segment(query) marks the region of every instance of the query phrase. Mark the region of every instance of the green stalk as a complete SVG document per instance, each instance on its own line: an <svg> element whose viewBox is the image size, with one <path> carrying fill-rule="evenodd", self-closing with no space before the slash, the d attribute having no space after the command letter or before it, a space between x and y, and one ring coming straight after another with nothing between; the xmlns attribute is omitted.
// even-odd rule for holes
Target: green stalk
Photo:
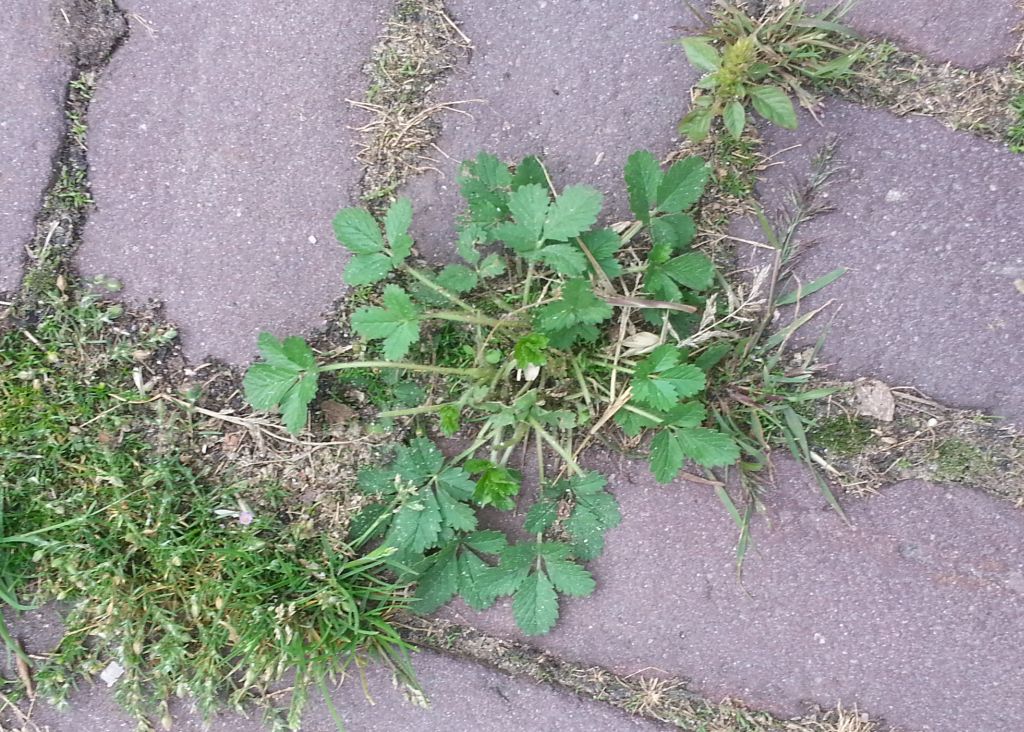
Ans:
<svg viewBox="0 0 1024 732"><path fill-rule="evenodd" d="M424 314L423 317L429 319L439 319L491 327L496 328L519 324L515 321L504 321L491 318L474 313L464 314L448 311L432 311Z"/></svg>
<svg viewBox="0 0 1024 732"><path fill-rule="evenodd" d="M320 373L350 369L369 368L388 368L451 375L460 375L475 378L480 378L489 374L491 369L483 368L466 368L446 367L407 362L373 361L357 361L331 364L319 368Z"/></svg>
<svg viewBox="0 0 1024 732"><path fill-rule="evenodd" d="M402 265L402 269L427 287L461 308L469 312L480 315L476 308L465 302L456 295L440 285L427 276L408 265Z"/></svg>
<svg viewBox="0 0 1024 732"><path fill-rule="evenodd" d="M459 402L448 402L437 404L420 406L411 408L383 411L378 414L379 417L398 417L429 413L435 412L447 406L457 406Z"/></svg>
<svg viewBox="0 0 1024 732"><path fill-rule="evenodd" d="M536 432L563 460L568 468L581 475L584 473L569 452L551 435L538 423L534 420L530 420L529 424Z"/></svg>

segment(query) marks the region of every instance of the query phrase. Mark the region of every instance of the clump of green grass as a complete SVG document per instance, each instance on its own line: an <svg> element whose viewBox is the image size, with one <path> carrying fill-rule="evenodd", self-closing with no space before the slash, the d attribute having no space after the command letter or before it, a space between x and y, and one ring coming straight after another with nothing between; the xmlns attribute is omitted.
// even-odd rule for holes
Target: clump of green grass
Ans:
<svg viewBox="0 0 1024 732"><path fill-rule="evenodd" d="M691 64L706 74L698 83L693 108L680 122L680 131L696 143L706 138L715 119L721 117L728 132L734 139L741 136L748 122L748 105L760 116L772 123L788 129L797 128L797 118L790 94L803 107L813 112L817 106L817 99L811 89L817 86L849 77L858 52L851 41L852 32L838 22L849 11L850 3L843 3L818 14L808 13L799 1L782 8L771 8L753 18L741 7L725 1L719 3L706 23L703 35L683 38L680 42Z"/></svg>
<svg viewBox="0 0 1024 732"><path fill-rule="evenodd" d="M1011 108L1016 115L1016 121L1007 129L1006 136L1006 140L1012 152L1019 153L1024 153L1024 93L1014 98L1011 103Z"/></svg>
<svg viewBox="0 0 1024 732"><path fill-rule="evenodd" d="M405 646L391 620L404 606L403 589L380 574L390 549L360 552L358 538L350 544L318 535L304 523L291 524L275 513L252 515L243 488L214 481L165 428L166 421L140 394L133 375L139 353L158 349L166 342L168 331L146 326L132 337L118 307L87 297L70 306L58 304L31 330L10 329L0 336L0 476L5 537L33 536L33 543L4 543L2 557L5 600L34 593L39 601L58 599L67 605L65 637L35 675L42 695L62 703L76 682L114 664L124 671L113 687L118 701L145 726L154 716L169 725L167 699L190 695L205 716L226 702L239 708L260 701L268 687L294 671L295 687L287 714L263 703L273 729L298 729L309 684L322 684L333 673L373 659L389 663L411 681Z"/></svg>

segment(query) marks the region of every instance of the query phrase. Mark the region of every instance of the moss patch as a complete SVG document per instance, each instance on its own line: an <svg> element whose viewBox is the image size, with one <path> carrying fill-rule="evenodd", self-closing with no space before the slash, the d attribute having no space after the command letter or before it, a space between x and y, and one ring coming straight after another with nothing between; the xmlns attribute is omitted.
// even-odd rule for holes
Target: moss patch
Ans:
<svg viewBox="0 0 1024 732"><path fill-rule="evenodd" d="M873 439L874 435L870 425L866 419L842 415L823 421L809 432L809 437L813 445L822 449L827 453L847 457L862 452Z"/></svg>
<svg viewBox="0 0 1024 732"><path fill-rule="evenodd" d="M935 477L944 481L969 483L974 476L992 472L994 466L991 457L975 444L964 439L952 438L940 443L936 449L935 456Z"/></svg>

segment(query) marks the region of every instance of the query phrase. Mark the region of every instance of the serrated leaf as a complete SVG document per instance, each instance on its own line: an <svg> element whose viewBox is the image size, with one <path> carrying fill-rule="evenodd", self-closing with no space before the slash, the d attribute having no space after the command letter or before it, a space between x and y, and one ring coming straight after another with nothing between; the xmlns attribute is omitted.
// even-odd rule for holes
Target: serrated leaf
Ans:
<svg viewBox="0 0 1024 732"><path fill-rule="evenodd" d="M501 242L521 255L529 255L535 253L541 245L541 239L526 226L512 221L505 221L495 226L491 232L495 240Z"/></svg>
<svg viewBox="0 0 1024 732"><path fill-rule="evenodd" d="M308 405L315 397L317 390L318 374L314 370L304 374L285 394L281 399L280 406L283 424L291 434L297 434L305 427L308 417Z"/></svg>
<svg viewBox="0 0 1024 732"><path fill-rule="evenodd" d="M691 216L683 213L660 216L652 219L650 226L651 236L654 247L664 255L659 258L653 251L649 257L649 261L667 261L674 252L684 249L690 246L696 233L696 224Z"/></svg>
<svg viewBox="0 0 1024 732"><path fill-rule="evenodd" d="M679 448L686 457L705 467L721 467L731 465L738 461L740 457L739 447L733 438L723 433L711 429L700 427L675 430Z"/></svg>
<svg viewBox="0 0 1024 732"><path fill-rule="evenodd" d="M258 340L258 345L265 362L252 365L248 370L243 380L244 393L249 404L255 408L266 410L279 406L286 429L295 435L305 426L308 416L308 405L316 395L318 379L318 370L314 354L303 339L291 336L282 342L269 333L262 333Z"/></svg>
<svg viewBox="0 0 1024 732"><path fill-rule="evenodd" d="M517 340L513 348L513 352L517 367L524 370L530 365L543 366L547 361L546 351L548 344L548 338L542 334L531 333Z"/></svg>
<svg viewBox="0 0 1024 732"><path fill-rule="evenodd" d="M441 512L436 499L431 491L426 491L412 498L400 508L392 522L384 543L399 549L403 555L408 554L418 555L435 546L440 535L442 524Z"/></svg>
<svg viewBox="0 0 1024 732"><path fill-rule="evenodd" d="M457 251L462 258L470 264L475 266L480 262L481 254L477 251L476 246L485 240L486 232L486 228L479 224L473 223L466 223L457 231L457 240L456 245Z"/></svg>
<svg viewBox="0 0 1024 732"><path fill-rule="evenodd" d="M694 142L702 142L708 136L714 116L713 112L709 109L703 108L695 108L685 115L678 127L679 132L687 137Z"/></svg>
<svg viewBox="0 0 1024 732"><path fill-rule="evenodd" d="M508 204L509 210L517 224L524 228L534 240L539 240L544 227L550 204L549 192L546 187L536 183L531 183L522 186L513 191L509 197Z"/></svg>
<svg viewBox="0 0 1024 732"><path fill-rule="evenodd" d="M376 503L367 505L352 518L348 527L348 540L358 546L362 545L358 541L368 542L378 538L385 533L390 522L390 507L385 504Z"/></svg>
<svg viewBox="0 0 1024 732"><path fill-rule="evenodd" d="M723 119L727 130L734 138L739 139L741 136L746 123L746 118L744 106L739 100L732 100L726 106L723 113Z"/></svg>
<svg viewBox="0 0 1024 732"><path fill-rule="evenodd" d="M489 572L492 568L471 551L461 551L458 555L458 592L470 607L478 611L486 609L494 604L497 595L486 581Z"/></svg>
<svg viewBox="0 0 1024 732"><path fill-rule="evenodd" d="M550 207L544 224L543 235L545 240L565 241L577 236L591 228L596 221L601 209L603 197L599 191L589 186L568 186Z"/></svg>
<svg viewBox="0 0 1024 732"><path fill-rule="evenodd" d="M459 407L455 405L445 405L438 411L439 425L442 433L447 437L452 437L459 431L461 424L460 418L461 412Z"/></svg>
<svg viewBox="0 0 1024 732"><path fill-rule="evenodd" d="M507 546L507 540L505 536L501 531L493 530L484 530L475 532L464 537L463 542L475 551L487 554L497 554L503 551Z"/></svg>
<svg viewBox="0 0 1024 732"><path fill-rule="evenodd" d="M545 557L545 566L546 572L555 589L567 595L578 597L590 596L596 588L596 584L590 572L578 564L568 559L558 559Z"/></svg>
<svg viewBox="0 0 1024 732"><path fill-rule="evenodd" d="M532 505L527 514L524 524L524 529L530 533L541 533L548 530L556 521L558 513L558 503L551 501L541 501Z"/></svg>
<svg viewBox="0 0 1024 732"><path fill-rule="evenodd" d="M588 270L588 263L585 256L579 248L569 243L556 243L544 247L538 253L538 257L553 270L560 274L568 276L580 276Z"/></svg>
<svg viewBox="0 0 1024 732"><path fill-rule="evenodd" d="M709 176L709 168L702 158L695 156L690 156L673 164L664 175L657 192L657 210L666 213L679 213L693 206L701 198Z"/></svg>
<svg viewBox="0 0 1024 732"><path fill-rule="evenodd" d="M598 265L604 272L607 277L614 278L622 275L622 268L616 256L622 244L621 237L610 229L599 229L583 233L580 238ZM593 272L593 267L588 259L587 266Z"/></svg>
<svg viewBox="0 0 1024 732"><path fill-rule="evenodd" d="M439 475L443 469L444 457L438 448L429 439L422 437L415 437L406 444L398 446L395 459L390 467L393 473L397 473L407 481L420 484Z"/></svg>
<svg viewBox="0 0 1024 732"><path fill-rule="evenodd" d="M698 252L689 252L673 258L661 264L649 264L645 271L644 278L645 291L658 298L678 302L682 296L679 286L698 292L708 288L714 281L714 266L706 256Z"/></svg>
<svg viewBox="0 0 1024 732"><path fill-rule="evenodd" d="M650 211L655 205L657 190L663 175L660 165L652 153L645 150L640 150L633 153L628 159L624 170L624 174L631 210L638 220L648 224L650 218Z"/></svg>
<svg viewBox="0 0 1024 732"><path fill-rule="evenodd" d="M557 623L558 613L558 600L552 583L544 573L534 572L525 579L516 591L513 598L513 614L517 625L524 634L529 636L547 633Z"/></svg>
<svg viewBox="0 0 1024 732"><path fill-rule="evenodd" d="M702 71L709 72L716 71L721 65L721 58L717 50L704 37L685 37L679 41L688 59L693 66Z"/></svg>
<svg viewBox="0 0 1024 732"><path fill-rule="evenodd" d="M528 156L521 161L516 167L512 180L511 186L514 189L530 184L537 184L547 188L547 178L542 164L538 158L534 156Z"/></svg>
<svg viewBox="0 0 1024 732"><path fill-rule="evenodd" d="M270 410L277 406L286 394L298 380L298 374L293 369L262 363L258 363L249 367L243 380L243 384L246 400L254 408L260 410Z"/></svg>
<svg viewBox="0 0 1024 732"><path fill-rule="evenodd" d="M480 152L475 160L465 163L470 173L491 189L506 187L512 183L512 175L508 166L492 154Z"/></svg>
<svg viewBox="0 0 1024 732"><path fill-rule="evenodd" d="M398 362L407 354L410 346L419 340L420 312L407 293L396 285L388 285L384 290L382 298L383 307L363 308L353 313L351 320L352 327L359 336L371 340L382 340L385 359Z"/></svg>
<svg viewBox="0 0 1024 732"><path fill-rule="evenodd" d="M475 530L477 525L476 513L472 507L458 500L445 490L438 488L435 494L443 523L445 527L454 531L469 532Z"/></svg>
<svg viewBox="0 0 1024 732"><path fill-rule="evenodd" d="M346 248L354 254L371 254L383 252L385 245L379 226L372 216L367 210L360 208L347 208L338 212L333 220L333 228L338 241Z"/></svg>
<svg viewBox="0 0 1024 732"><path fill-rule="evenodd" d="M515 506L515 498L520 489L521 478L517 472L501 466L491 465L483 471L477 479L473 499L481 507L492 505L501 510L512 510Z"/></svg>
<svg viewBox="0 0 1024 732"><path fill-rule="evenodd" d="M753 86L747 91L756 112L770 122L786 129L796 129L798 122L793 104L783 89L773 86Z"/></svg>
<svg viewBox="0 0 1024 732"><path fill-rule="evenodd" d="M384 228L387 239L393 249L399 239L407 234L412 222L413 210L411 201L405 197L399 197L389 207L384 218Z"/></svg>
<svg viewBox="0 0 1024 732"><path fill-rule="evenodd" d="M519 588L528 575L532 563L536 556L535 545L530 542L508 546L501 552L499 565L489 568L481 579L481 584L485 586L487 593L493 592L497 596L512 594Z"/></svg>
<svg viewBox="0 0 1024 732"><path fill-rule="evenodd" d="M258 338L257 344L261 356L267 364L293 370L297 372L315 365L315 361L312 357L312 352L301 338L293 337L286 338L283 342L268 332L261 332ZM301 363L294 360L293 356L297 357ZM291 349L286 345L290 342L292 343ZM292 350L293 354L289 355L288 350ZM296 340L300 345L296 345Z"/></svg>
<svg viewBox="0 0 1024 732"><path fill-rule="evenodd" d="M282 343L282 350L283 354L288 361L300 369L311 370L316 369L317 365L314 353L304 339L295 336L291 336L284 339Z"/></svg>
<svg viewBox="0 0 1024 732"><path fill-rule="evenodd" d="M477 274L465 266L456 264L448 264L438 274L436 278L437 284L450 292L461 294L469 291L475 288L478 282Z"/></svg>
<svg viewBox="0 0 1024 732"><path fill-rule="evenodd" d="M653 420L624 408L619 410L614 416L614 420L627 436L634 437L640 434L643 429L655 426L661 423L657 420Z"/></svg>
<svg viewBox="0 0 1024 732"><path fill-rule="evenodd" d="M705 406L697 402L687 402L677 406L663 416L663 423L678 427L696 427L702 424L707 416Z"/></svg>
<svg viewBox="0 0 1024 732"><path fill-rule="evenodd" d="M578 494L572 512L565 523L566 530L573 539L573 551L580 559L587 560L595 558L604 550L604 534L610 529L618 526L621 521L621 514L616 499L608 492L603 490L592 494Z"/></svg>
<svg viewBox="0 0 1024 732"><path fill-rule="evenodd" d="M675 479L682 467L685 459L683 452L676 439L673 430L665 429L656 434L651 446L650 455L650 465L653 475L659 483L668 483Z"/></svg>
<svg viewBox="0 0 1024 732"><path fill-rule="evenodd" d="M658 348L637 366L631 385L633 392L633 401L666 412L676 407L682 398L692 396L702 391L706 385L706 377L704 372L696 366L689 364L676 365L679 355L674 346L667 344Z"/></svg>
<svg viewBox="0 0 1024 732"><path fill-rule="evenodd" d="M435 471L438 486L450 493L460 500L468 501L473 495L476 485L464 468L460 467L451 466Z"/></svg>
<svg viewBox="0 0 1024 732"><path fill-rule="evenodd" d="M412 608L418 614L428 614L435 611L453 598L459 587L459 570L456 552L458 542L452 542L435 554L425 560L426 567L422 570L417 579L417 586Z"/></svg>
<svg viewBox="0 0 1024 732"><path fill-rule="evenodd" d="M498 276L504 273L505 269L505 263L503 258L497 254L493 253L486 256L479 265L477 270L481 279L488 279Z"/></svg>
<svg viewBox="0 0 1024 732"><path fill-rule="evenodd" d="M394 263L389 256L379 253L363 254L354 255L345 266L343 277L345 283L355 286L373 284L385 278L393 270Z"/></svg>
<svg viewBox="0 0 1024 732"><path fill-rule="evenodd" d="M537 320L542 330L550 336L556 332L575 328L580 325L597 325L612 316L612 307L595 296L589 283L582 279L574 279L565 283L559 300L537 309Z"/></svg>

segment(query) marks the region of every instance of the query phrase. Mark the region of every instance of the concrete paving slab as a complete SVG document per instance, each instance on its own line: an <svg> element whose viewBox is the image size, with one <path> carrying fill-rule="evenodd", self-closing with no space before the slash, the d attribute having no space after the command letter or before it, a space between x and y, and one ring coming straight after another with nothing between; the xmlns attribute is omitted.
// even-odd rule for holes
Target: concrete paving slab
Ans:
<svg viewBox="0 0 1024 732"><path fill-rule="evenodd" d="M408 730L427 732L522 732L533 730L556 730L568 732L654 732L665 727L599 703L588 701L549 686L514 678L473 663L430 652L416 653L413 661L429 703L429 709L412 703L392 682L390 674L382 669L369 669L366 675L372 703L366 699L357 678L351 678L331 695L347 732L384 732ZM41 727L52 732L118 732L136 729L135 724L117 705L110 691L101 684L84 686L72 697L69 711L59 712L45 705L37 705L32 718ZM180 701L172 707L173 732L265 732L266 728L258 718L247 719L233 713L218 714L208 727ZM337 732L338 728L318 690L313 689L303 722L302 732Z"/></svg>
<svg viewBox="0 0 1024 732"><path fill-rule="evenodd" d="M673 0L636 0L632 2L560 0L535 0L525 3L487 3L476 0L454 0L449 6L476 47L470 58L435 95L435 102L481 99L485 103L463 105L472 117L451 113L442 118L443 126L438 145L450 158L438 157L437 168L413 180L404 192L412 198L416 213L413 231L421 253L433 260L453 257L454 218L463 206L454 180L459 163L485 150L511 161L533 154L542 156L559 188L574 183L589 183L606 194L606 215L627 215L622 168L630 152L644 147L661 156L671 150L677 123L687 108L690 87L697 76L673 41L685 33L683 27L697 25L684 3Z"/></svg>
<svg viewBox="0 0 1024 732"><path fill-rule="evenodd" d="M1024 21L1024 8L1013 0L988 0L982 4L972 0L904 0L896 4L888 0L858 0L842 22L865 36L886 38L909 50L915 51L941 62L950 62L958 66L972 69L1004 62L1014 51L1021 39L1021 25ZM807 3L810 8L825 9L836 6L835 0L811 0Z"/></svg>
<svg viewBox="0 0 1024 732"><path fill-rule="evenodd" d="M622 673L659 672L690 677L696 690L713 698L730 697L789 717L813 705L856 707L899 728L919 732L981 732L1017 728L1024 717L1020 648L1024 640L1024 513L981 493L916 482L902 483L873 498L848 501L849 527L827 507L809 476L794 462L778 459L778 486L767 495L769 511L757 521L741 584L737 581L733 551L736 529L709 487L690 484L656 485L643 465L616 458L601 458L593 465L607 474L622 507L623 525L609 533L605 553L591 565L599 585L593 597L563 602L561 622L551 634L529 642L569 659L606 666ZM451 605L445 617L506 637L517 637L508 606L479 614L462 605Z"/></svg>
<svg viewBox="0 0 1024 732"><path fill-rule="evenodd" d="M70 65L62 58L59 40L53 30L48 4L33 0L9 0L0 6L0 67L3 71L4 83L0 85L0 292L13 291L20 281L25 248L34 232L35 217L42 202L43 193L52 175L52 164L60 143L64 91L71 74Z"/></svg>
<svg viewBox="0 0 1024 732"><path fill-rule="evenodd" d="M130 0L123 8L132 18L131 36L113 57L99 85L90 112L89 146L95 207L85 229L78 264L86 276L102 274L123 280L128 298L164 300L168 316L181 326L186 354L193 361L211 356L242 363L254 355L257 332L266 328L283 335L316 326L332 302L342 295L342 256L331 232L331 219L339 208L353 204L360 172L348 127L360 120L344 99L361 98L367 82L360 70L392 4L388 0L300 1L283 4L236 1L193 4L186 13L176 5L150 0Z"/></svg>
<svg viewBox="0 0 1024 732"><path fill-rule="evenodd" d="M774 158L785 164L771 168L759 192L772 208L809 168L809 160L830 136L838 136L841 169L826 192L834 211L817 217L802 228L799 240L810 243L797 269L804 284L840 266L850 270L835 283L805 301L805 311L833 297L840 306L803 329L803 342L812 342L833 317L822 356L841 377L875 376L893 385L911 385L950 405L985 409L1024 425L1024 296L1014 283L1024 277L1024 157L967 134L950 131L931 119L893 117L887 113L836 102L826 106L823 128L806 118L795 132L767 130L769 153L800 145Z"/></svg>

